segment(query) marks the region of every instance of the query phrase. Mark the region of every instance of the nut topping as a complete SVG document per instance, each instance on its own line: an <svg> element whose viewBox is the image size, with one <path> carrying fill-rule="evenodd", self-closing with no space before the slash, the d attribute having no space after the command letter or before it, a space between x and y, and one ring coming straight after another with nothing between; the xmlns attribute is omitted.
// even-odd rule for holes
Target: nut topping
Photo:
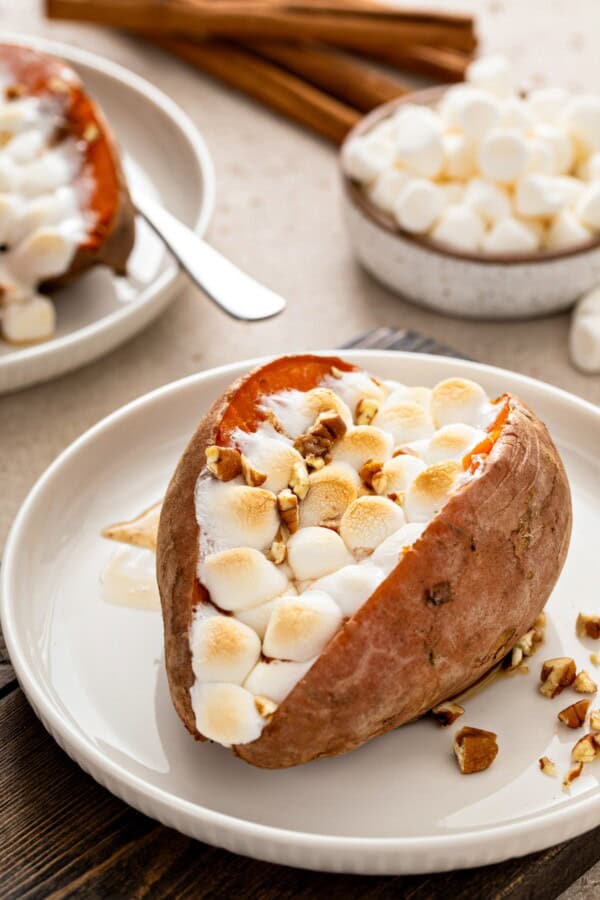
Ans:
<svg viewBox="0 0 600 900"><path fill-rule="evenodd" d="M98 127L95 123L91 122L85 127L82 135L83 139L89 144L94 143L100 137L100 132Z"/></svg>
<svg viewBox="0 0 600 900"><path fill-rule="evenodd" d="M234 448L220 447L213 445L206 448L205 454L207 467L211 474L219 480L225 482L229 481L236 477L242 473L242 460L240 452Z"/></svg>
<svg viewBox="0 0 600 900"><path fill-rule="evenodd" d="M314 458L323 460L329 453L334 443L345 434L347 427L341 416L337 412L331 410L319 414L315 422L305 433L298 436L294 442L294 447L306 460L308 465L315 465L309 461Z"/></svg>
<svg viewBox="0 0 600 900"><path fill-rule="evenodd" d="M541 772L550 777L557 777L557 768L553 761L546 756L544 756L538 760Z"/></svg>
<svg viewBox="0 0 600 900"><path fill-rule="evenodd" d="M456 703L448 701L438 705L431 710L432 715L441 726L445 727L453 724L465 711L463 707Z"/></svg>
<svg viewBox="0 0 600 900"><path fill-rule="evenodd" d="M510 660L508 667L510 670L518 668L522 663L524 658L532 656L535 651L537 644L543 640L543 635L540 629L534 625L531 629L522 636L516 643L511 651Z"/></svg>
<svg viewBox="0 0 600 900"><path fill-rule="evenodd" d="M572 750L571 757L574 762L589 763L593 761L600 756L600 736L595 733L588 733L575 744Z"/></svg>
<svg viewBox="0 0 600 900"><path fill-rule="evenodd" d="M342 378L344 374L339 368L335 366L331 366L331 367L330 371L332 376L338 379Z"/></svg>
<svg viewBox="0 0 600 900"><path fill-rule="evenodd" d="M600 710L592 710L590 717L590 727L592 731L596 732L600 732Z"/></svg>
<svg viewBox="0 0 600 900"><path fill-rule="evenodd" d="M254 698L255 706L260 715L267 720L270 719L277 709L278 705L268 698L257 694Z"/></svg>
<svg viewBox="0 0 600 900"><path fill-rule="evenodd" d="M275 538L266 553L267 558L276 565L280 565L284 563L287 557L287 546L286 539L287 535L285 535L283 529L280 528Z"/></svg>
<svg viewBox="0 0 600 900"><path fill-rule="evenodd" d="M453 747L461 772L467 774L483 771L491 766L498 752L497 734L476 728L465 726L455 736Z"/></svg>
<svg viewBox="0 0 600 900"><path fill-rule="evenodd" d="M282 521L292 535L299 529L299 501L297 496L291 489L286 489L277 494L277 504Z"/></svg>
<svg viewBox="0 0 600 900"><path fill-rule="evenodd" d="M310 483L307 468L305 462L298 461L293 464L289 482L289 487L300 500L304 500L308 493Z"/></svg>
<svg viewBox="0 0 600 900"><path fill-rule="evenodd" d="M596 653L591 653L590 655L590 659L591 663L595 666L600 666L600 655Z"/></svg>
<svg viewBox="0 0 600 900"><path fill-rule="evenodd" d="M372 398L365 397L360 399L356 405L355 416L356 425L370 425L373 421L379 410L379 404Z"/></svg>
<svg viewBox="0 0 600 900"><path fill-rule="evenodd" d="M578 636L590 638L595 640L600 639L600 615L588 615L583 613L579 613L576 623L576 632Z"/></svg>
<svg viewBox="0 0 600 900"><path fill-rule="evenodd" d="M367 488L374 489L374 481L381 476L381 472L383 467L383 463L372 459L369 459L359 470L359 476Z"/></svg>
<svg viewBox="0 0 600 900"><path fill-rule="evenodd" d="M569 786L581 775L583 768L583 762L578 762L569 769L563 780L563 790L568 791Z"/></svg>
<svg viewBox="0 0 600 900"><path fill-rule="evenodd" d="M241 454L241 466L243 475L247 485L254 487L260 487L267 479L267 474L264 473L256 469L247 458L247 457Z"/></svg>
<svg viewBox="0 0 600 900"><path fill-rule="evenodd" d="M568 728L575 729L583 726L591 703L589 700L580 700L560 711L557 716L560 721L565 724Z"/></svg>
<svg viewBox="0 0 600 900"><path fill-rule="evenodd" d="M593 680L587 671L583 670L578 673L574 682L573 683L573 688L580 693L588 693L592 694L596 693L598 689L597 685Z"/></svg>
<svg viewBox="0 0 600 900"><path fill-rule="evenodd" d="M570 658L563 657L559 658L553 658L545 661L542 667L540 691L544 696L551 698L558 696L564 688L572 684L576 677L576 668L574 660Z"/></svg>
<svg viewBox="0 0 600 900"><path fill-rule="evenodd" d="M21 83L15 83L5 87L4 94L6 100L13 100L23 96L26 94L27 89L25 85Z"/></svg>

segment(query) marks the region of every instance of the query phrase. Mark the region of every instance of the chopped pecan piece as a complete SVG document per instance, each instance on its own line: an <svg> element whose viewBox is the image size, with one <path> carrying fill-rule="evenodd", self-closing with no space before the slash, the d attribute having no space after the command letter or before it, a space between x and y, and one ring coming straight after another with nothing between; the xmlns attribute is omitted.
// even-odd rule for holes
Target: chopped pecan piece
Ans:
<svg viewBox="0 0 600 900"><path fill-rule="evenodd" d="M476 728L465 726L455 736L453 748L462 774L470 774L486 770L493 762L498 752L497 735L491 732Z"/></svg>
<svg viewBox="0 0 600 900"><path fill-rule="evenodd" d="M588 615L583 613L579 613L576 624L576 631L578 636L583 637L587 637L593 639L600 639L600 615Z"/></svg>
<svg viewBox="0 0 600 900"><path fill-rule="evenodd" d="M596 732L600 732L600 710L592 710L590 717L590 727L592 731Z"/></svg>
<svg viewBox="0 0 600 900"><path fill-rule="evenodd" d="M583 670L578 673L573 683L573 687L577 692L595 694L598 689L597 684L593 680L587 671Z"/></svg>
<svg viewBox="0 0 600 900"><path fill-rule="evenodd" d="M322 459L328 455L335 441L344 435L347 429L346 423L336 411L327 411L320 414L313 425L303 434L299 435L294 442L294 447L306 460L310 466L309 459L313 458Z"/></svg>
<svg viewBox="0 0 600 900"><path fill-rule="evenodd" d="M562 657L546 660L542 666L540 692L545 696L553 698L560 694L564 688L570 685L574 682L576 675L576 668L574 660L571 658Z"/></svg>
<svg viewBox="0 0 600 900"><path fill-rule="evenodd" d="M456 703L448 701L438 705L431 710L432 715L441 726L445 727L453 724L465 711L463 707Z"/></svg>
<svg viewBox="0 0 600 900"><path fill-rule="evenodd" d="M372 459L369 459L359 470L359 475L364 484L369 488L374 488L374 482L381 474L383 463Z"/></svg>
<svg viewBox="0 0 600 900"><path fill-rule="evenodd" d="M355 416L355 421L357 425L371 425L379 410L379 404L372 398L361 398L356 405Z"/></svg>
<svg viewBox="0 0 600 900"><path fill-rule="evenodd" d="M277 503L281 519L291 534L295 534L299 527L299 501L297 496L291 489L286 489L277 494Z"/></svg>
<svg viewBox="0 0 600 900"><path fill-rule="evenodd" d="M267 479L267 474L264 473L256 469L248 459L242 453L241 460L242 472L247 485L255 487L261 486Z"/></svg>
<svg viewBox="0 0 600 900"><path fill-rule="evenodd" d="M557 768L553 761L548 758L547 756L543 756L538 760L541 772L550 777L557 777Z"/></svg>
<svg viewBox="0 0 600 900"><path fill-rule="evenodd" d="M578 740L572 750L571 757L574 762L588 763L592 762L600 756L600 735L593 733L588 733Z"/></svg>
<svg viewBox="0 0 600 900"><path fill-rule="evenodd" d="M304 500L308 493L310 483L305 461L298 461L293 464L289 481L289 487L300 500Z"/></svg>
<svg viewBox="0 0 600 900"><path fill-rule="evenodd" d="M268 698L257 694L254 698L255 707L261 716L266 719L270 719L277 709L277 704Z"/></svg>
<svg viewBox="0 0 600 900"><path fill-rule="evenodd" d="M570 768L565 776L563 780L563 790L568 791L569 787L576 779L580 777L583 769L583 762L578 762Z"/></svg>
<svg viewBox="0 0 600 900"><path fill-rule="evenodd" d="M591 703L589 700L579 700L559 712L557 718L563 723L572 730L583 726Z"/></svg>
<svg viewBox="0 0 600 900"><path fill-rule="evenodd" d="M234 448L220 447L213 445L206 448L205 454L207 467L213 476L222 481L226 482L231 480L242 473L242 460L240 452Z"/></svg>
<svg viewBox="0 0 600 900"><path fill-rule="evenodd" d="M287 557L287 543L282 529L279 530L266 555L275 565L280 565L284 563Z"/></svg>

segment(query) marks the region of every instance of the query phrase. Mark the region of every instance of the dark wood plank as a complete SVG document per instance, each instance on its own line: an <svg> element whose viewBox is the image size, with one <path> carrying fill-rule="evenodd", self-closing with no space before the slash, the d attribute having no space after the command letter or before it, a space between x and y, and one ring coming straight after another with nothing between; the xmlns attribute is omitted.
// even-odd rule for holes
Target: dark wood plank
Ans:
<svg viewBox="0 0 600 900"><path fill-rule="evenodd" d="M2 632L0 628L0 695L5 691L8 686L16 683L16 678L10 660Z"/></svg>
<svg viewBox="0 0 600 900"><path fill-rule="evenodd" d="M0 895L4 897L101 897L204 898L227 897L309 900L314 897L377 900L388 898L479 900L490 898L510 898L516 900L553 900L600 857L600 829L571 842L542 853L490 867L439 875L396 878L347 876L308 872L249 860L194 841L160 825L127 807L84 774L55 744L32 713L20 688L0 699L0 818L3 838L0 859Z"/></svg>

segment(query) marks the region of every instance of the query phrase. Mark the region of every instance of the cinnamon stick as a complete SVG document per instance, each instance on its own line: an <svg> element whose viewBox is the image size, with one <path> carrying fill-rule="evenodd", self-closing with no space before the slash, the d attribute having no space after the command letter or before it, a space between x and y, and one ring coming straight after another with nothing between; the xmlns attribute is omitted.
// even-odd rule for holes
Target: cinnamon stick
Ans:
<svg viewBox="0 0 600 900"><path fill-rule="evenodd" d="M407 92L408 88L399 81L347 55L320 45L313 44L295 45L275 42L261 43L251 46L251 50L263 58L279 64L291 72L362 112L367 112L379 105Z"/></svg>
<svg viewBox="0 0 600 900"><path fill-rule="evenodd" d="M151 30L159 35L200 38L216 36L248 41L269 40L292 41L318 41L351 50L368 51L376 56L381 49L386 59L393 60L397 49L412 45L442 47L466 53L473 51L476 45L472 19L439 13L433 14L399 10L383 5L353 3L321 5L252 0L117 0L47 0L47 13L52 18L65 18L92 22L120 28Z"/></svg>
<svg viewBox="0 0 600 900"><path fill-rule="evenodd" d="M328 95L292 74L282 70L270 62L258 58L249 51L223 41L209 41L201 43L151 37L152 42L176 55L196 68L245 93L295 121L338 144L360 118L360 112Z"/></svg>

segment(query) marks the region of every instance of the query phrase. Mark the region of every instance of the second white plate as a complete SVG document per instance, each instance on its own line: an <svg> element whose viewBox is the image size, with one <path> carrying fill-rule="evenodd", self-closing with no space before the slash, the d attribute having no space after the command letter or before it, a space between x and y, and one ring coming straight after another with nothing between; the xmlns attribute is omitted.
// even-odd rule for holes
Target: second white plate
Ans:
<svg viewBox="0 0 600 900"><path fill-rule="evenodd" d="M202 414L227 385L252 363L242 363L199 374L144 396L100 423L66 450L38 482L17 517L7 545L2 572L2 622L7 645L21 685L44 724L66 751L101 783L141 811L196 838L274 862L319 869L365 873L413 873L480 865L535 851L578 834L600 823L600 761L588 767L567 796L560 782L539 772L538 758L547 754L565 773L576 734L559 725L555 714L575 698L565 693L551 702L538 693L539 666L544 657L568 655L589 670L593 642L580 643L573 630L577 613L598 603L592 592L600 580L598 533L600 510L599 411L579 399L544 384L498 369L441 357L374 351L348 351L343 355L382 377L429 386L450 375L468 374L494 396L508 389L524 398L548 424L567 467L574 499L574 532L567 564L549 604L546 644L531 661L531 674L502 677L467 702L463 723L498 732L500 753L490 770L470 777L460 776L451 748L454 728L441 729L428 718L385 735L349 754L285 771L254 770L218 746L196 744L185 731L171 706L164 667L160 613L114 606L103 600L100 576L116 548L99 537L103 525L132 516L160 498L182 450Z"/></svg>
<svg viewBox="0 0 600 900"><path fill-rule="evenodd" d="M22 43L63 59L74 67L81 76L89 93L101 106L117 138L121 151L127 155L132 182L136 190L162 202L168 209L200 234L205 232L214 207L215 185L212 162L203 139L194 125L172 100L148 82L117 64L70 46L51 41L2 32L0 43ZM93 360L125 341L148 325L165 307L175 294L180 276L178 267L169 256L161 242L138 216L136 240L128 265L128 277L116 278L105 268L94 269L55 295L58 325L54 339L31 347L12 347L0 340L0 394L55 377Z"/></svg>

